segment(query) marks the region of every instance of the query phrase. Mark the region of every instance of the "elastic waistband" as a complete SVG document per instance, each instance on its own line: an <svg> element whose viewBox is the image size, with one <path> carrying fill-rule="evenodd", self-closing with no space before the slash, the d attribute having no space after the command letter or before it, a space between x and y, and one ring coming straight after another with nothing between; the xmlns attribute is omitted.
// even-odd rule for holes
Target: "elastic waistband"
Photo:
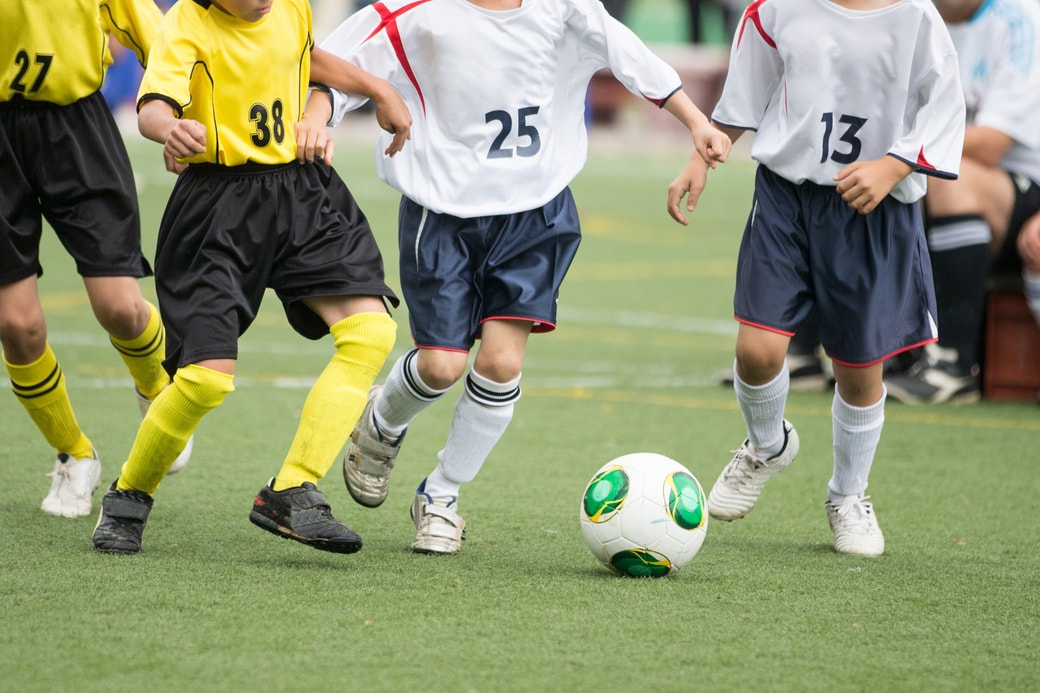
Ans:
<svg viewBox="0 0 1040 693"><path fill-rule="evenodd" d="M193 175L208 176L250 176L282 172L300 165L296 161L283 164L262 164L251 162L234 166L229 166L212 163L191 163L186 172Z"/></svg>

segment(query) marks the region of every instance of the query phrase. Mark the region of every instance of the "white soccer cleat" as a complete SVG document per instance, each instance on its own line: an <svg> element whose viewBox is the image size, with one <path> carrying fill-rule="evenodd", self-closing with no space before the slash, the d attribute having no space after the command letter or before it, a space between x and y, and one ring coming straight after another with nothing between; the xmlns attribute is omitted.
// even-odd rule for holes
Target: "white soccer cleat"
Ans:
<svg viewBox="0 0 1040 693"><path fill-rule="evenodd" d="M48 474L52 479L50 490L41 504L41 510L50 514L63 517L82 517L91 514L92 494L100 482L101 466L95 451L93 457L76 459L65 453L59 454L55 462L53 471Z"/></svg>
<svg viewBox="0 0 1040 693"><path fill-rule="evenodd" d="M416 553L448 555L460 553L461 543L465 536L465 521L457 512L457 496L443 497L432 497L421 490L425 484L425 479L411 506L411 517L418 530L410 549Z"/></svg>
<svg viewBox="0 0 1040 693"><path fill-rule="evenodd" d="M193 449L194 434L189 438L184 448L179 454L167 472L167 476L174 474L182 470L189 462ZM135 389L140 411L143 418L151 405L152 401L143 396L140 392Z"/></svg>
<svg viewBox="0 0 1040 693"><path fill-rule="evenodd" d="M783 423L786 438L784 448L774 457L767 459L760 458L751 442L746 440L718 477L709 495L707 503L711 517L724 521L730 521L742 518L753 509L767 481L792 463L798 454L800 445L797 433L792 425L785 419Z"/></svg>
<svg viewBox="0 0 1040 693"><path fill-rule="evenodd" d="M369 391L366 405L349 439L343 461L343 475L348 492L357 503L367 507L377 507L384 502L388 494L390 478L404 434L391 441L385 438L376 427L372 415L375 398L382 386L374 385Z"/></svg>
<svg viewBox="0 0 1040 693"><path fill-rule="evenodd" d="M866 497L847 496L837 503L829 501L825 504L830 526L835 536L834 547L839 553L871 557L883 555L885 545L884 538L879 526L871 504Z"/></svg>

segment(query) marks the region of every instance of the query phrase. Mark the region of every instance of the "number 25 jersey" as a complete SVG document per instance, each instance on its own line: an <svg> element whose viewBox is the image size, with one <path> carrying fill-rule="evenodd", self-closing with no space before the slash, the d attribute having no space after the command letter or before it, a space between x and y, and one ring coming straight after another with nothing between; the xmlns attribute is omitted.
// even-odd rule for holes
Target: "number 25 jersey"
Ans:
<svg viewBox="0 0 1040 693"><path fill-rule="evenodd" d="M413 119L412 138L394 158L383 155L389 135L381 135L376 166L381 178L417 203L432 210L464 218L521 212L543 206L569 184L586 162L585 100L589 81L596 71L607 66L629 90L659 104L682 86L676 71L652 53L632 32L607 14L600 0L525 0L520 8L493 12L462 0L385 0L358 11L321 44L323 48L392 83L409 107ZM360 103L335 92L336 119Z"/></svg>

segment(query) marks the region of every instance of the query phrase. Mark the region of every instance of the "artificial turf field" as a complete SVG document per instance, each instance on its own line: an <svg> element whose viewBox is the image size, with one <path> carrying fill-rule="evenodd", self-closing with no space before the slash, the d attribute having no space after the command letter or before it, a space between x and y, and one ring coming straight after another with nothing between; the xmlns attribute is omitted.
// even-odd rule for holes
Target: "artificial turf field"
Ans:
<svg viewBox="0 0 1040 693"><path fill-rule="evenodd" d="M892 691L1040 691L1040 472L1040 408L1029 402L915 408L890 403L869 489L888 544L885 556L872 560L834 554L822 504L830 471L830 393L791 393L787 414L803 439L800 459L768 485L755 512L736 523L711 522L701 553L674 578L635 580L615 577L593 559L581 539L577 506L587 478L606 461L631 451L656 451L683 462L708 489L745 434L731 389L718 385L718 373L732 362L731 298L737 244L750 198L753 164L740 155L714 173L690 228L676 226L664 212L665 189L688 155L682 138L646 153L594 132L591 160L573 186L583 220L584 244L561 292L558 331L531 339L516 418L476 481L464 488L459 505L469 527L462 553L454 558L412 555L408 509L416 484L433 466L451 415L453 394L415 420L401 454L388 501L373 511L351 503L336 463L322 485L337 515L364 536L364 549L351 557L324 553L262 533L246 519L255 493L281 465L308 387L332 352L331 340L308 342L291 331L273 294L241 345L235 392L201 423L190 467L162 483L138 556L95 555L89 545L95 518L60 519L39 511L54 456L12 395L0 396L3 448L0 470L0 690L5 691ZM80 422L101 453L104 487L117 475L140 419L127 373L95 321L71 263L51 234L45 241L43 291L52 345L61 361ZM369 215L383 248L391 285L396 288L396 194L373 176L371 147L347 136L334 161ZM158 146L127 136L137 170L148 253L173 176L163 171ZM396 311L400 332L392 360L409 346L406 312Z"/></svg>

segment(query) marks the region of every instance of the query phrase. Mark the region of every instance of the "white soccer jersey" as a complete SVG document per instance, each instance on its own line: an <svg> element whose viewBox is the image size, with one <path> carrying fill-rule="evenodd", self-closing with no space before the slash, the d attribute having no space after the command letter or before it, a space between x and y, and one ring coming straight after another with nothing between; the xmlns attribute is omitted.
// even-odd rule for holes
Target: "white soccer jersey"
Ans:
<svg viewBox="0 0 1040 693"><path fill-rule="evenodd" d="M890 192L894 198L909 203L924 196L927 174L948 178L957 177L963 142L965 109L956 55L949 34L930 0L902 0L881 9L855 12L828 0L756 0L746 10L731 49L730 71L712 119L725 126L757 131L750 151L754 159L796 184L807 180L822 185L836 185L833 176L852 161L878 159L890 153L916 169Z"/></svg>
<svg viewBox="0 0 1040 693"><path fill-rule="evenodd" d="M608 15L599 0L524 0L521 8L505 11L486 10L463 0L386 0L357 11L324 42L321 47L392 83L410 109L413 119L412 138L394 158L383 155L391 135L383 133L375 151L379 177L419 204L434 211L461 217L487 216L528 210L543 206L570 183L586 162L587 136L584 117L587 86L595 71L608 66L627 89L659 105L682 86L676 71L650 51L631 31ZM364 101L334 92L334 124Z"/></svg>
<svg viewBox="0 0 1040 693"><path fill-rule="evenodd" d="M969 21L948 26L958 54L967 110L967 124L989 127L1010 136L1014 142L1001 162L1002 168L1040 182L1040 4L1035 0L987 0Z"/></svg>

